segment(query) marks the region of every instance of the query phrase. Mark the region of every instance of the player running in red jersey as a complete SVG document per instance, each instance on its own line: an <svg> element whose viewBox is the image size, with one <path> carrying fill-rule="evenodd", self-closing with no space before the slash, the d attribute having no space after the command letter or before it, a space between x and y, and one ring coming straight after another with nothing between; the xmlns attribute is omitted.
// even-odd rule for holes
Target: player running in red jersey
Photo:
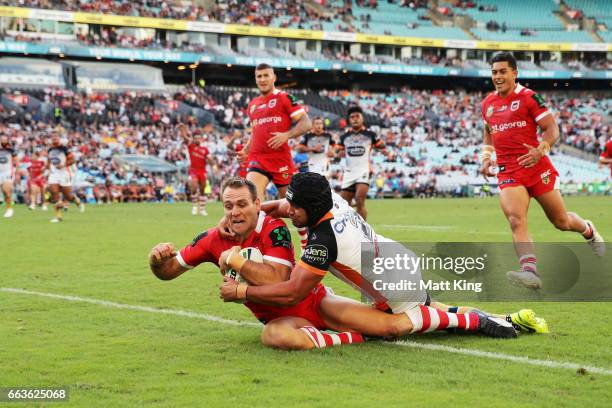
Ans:
<svg viewBox="0 0 612 408"><path fill-rule="evenodd" d="M192 135L184 124L181 128L181 135L187 146L190 161L189 172L189 179L188 183L192 202L192 215L200 214L204 216L208 215L205 208L206 202L205 190L207 181L206 166L207 162L210 162L209 151L205 145L205 141L199 130L195 130Z"/></svg>
<svg viewBox="0 0 612 408"><path fill-rule="evenodd" d="M226 216L232 220L232 224L239 237L240 247L256 247L263 253L264 263L257 263L255 268L246 264L239 268L241 277L252 285L258 285L286 281L294 264L294 255L289 230L283 221L271 217L260 211L260 201L257 197L255 184L240 178L231 178L224 183L221 190L221 195ZM268 306L250 302L244 304L265 326L261 336L263 344L272 347L286 349L307 349L315 347L316 343L310 338L313 334L326 341L325 345L356 343L363 342L363 337L357 333L346 332L335 334L330 334L319 332L327 327L319 312L320 302L328 296L327 288L318 284L302 301L290 307ZM206 262L217 264L219 259L225 251L235 246L237 241L222 238L217 228L212 228L198 235L191 244L177 252L171 243L162 243L155 246L149 254L150 268L157 277L163 280L174 279L186 271Z"/></svg>
<svg viewBox="0 0 612 408"><path fill-rule="evenodd" d="M485 123L481 173L486 177L497 174L500 191L500 204L512 231L512 236L520 265L520 270L507 272L507 276L513 283L535 289L540 288L542 284L537 271L534 245L527 226L527 215L531 197L536 199L553 225L560 230L581 233L597 255L603 256L605 249L604 242L591 221L585 220L573 212L567 212L559 188L559 175L547 155L559 136L559 130L554 118L540 95L516 82L518 74L516 60L510 52L499 52L491 58L492 80L496 90L485 98L482 104L482 115ZM542 130L541 136L542 141L538 143L537 128ZM496 161L491 158L495 151Z"/></svg>
<svg viewBox="0 0 612 408"><path fill-rule="evenodd" d="M45 180L44 172L47 165L40 152L35 150L32 154L29 167L28 168L28 186L30 197L30 201L29 210L35 210L37 203L44 205L44 194L46 181Z"/></svg>
<svg viewBox="0 0 612 408"><path fill-rule="evenodd" d="M13 216L14 212L12 205L13 204L12 199L13 187L16 170L16 156L7 136L0 136L0 186L4 195L6 210L4 214L4 218L9 218Z"/></svg>
<svg viewBox="0 0 612 408"><path fill-rule="evenodd" d="M612 179L612 138L610 138L605 145L603 150L601 153L599 160L599 164L602 166L609 165L610 169L610 176Z"/></svg>
<svg viewBox="0 0 612 408"><path fill-rule="evenodd" d="M271 180L277 186L279 196L283 197L291 178L295 171L290 148L287 142L290 138L298 138L311 129L311 122L304 108L300 105L295 97L275 88L276 77L273 68L267 64L259 64L255 71L255 78L260 94L249 103L247 113L249 117L252 135L246 145L239 154L239 158L247 161L247 179L256 184L259 199L264 200L266 187Z"/></svg>

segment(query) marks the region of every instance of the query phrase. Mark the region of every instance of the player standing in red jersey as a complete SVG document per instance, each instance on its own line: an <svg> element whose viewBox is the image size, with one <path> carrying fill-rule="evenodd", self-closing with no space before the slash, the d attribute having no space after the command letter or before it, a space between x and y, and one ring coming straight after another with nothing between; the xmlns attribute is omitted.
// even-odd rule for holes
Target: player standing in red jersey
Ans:
<svg viewBox="0 0 612 408"><path fill-rule="evenodd" d="M602 166L609 165L610 169L610 176L612 179L612 138L610 138L605 145L603 150L601 153L599 160L599 164Z"/></svg>
<svg viewBox="0 0 612 408"><path fill-rule="evenodd" d="M603 256L605 251L604 241L595 228L591 221L585 220L573 212L567 212L559 188L559 175L547 155L559 136L559 130L552 113L548 110L542 97L529 89L516 82L518 74L516 60L510 52L499 52L491 58L492 80L496 90L485 98L482 104L482 115L485 123L481 173L486 177L497 174L500 191L500 204L512 231L512 237L519 260L521 270L508 272L507 276L513 283L536 289L541 288L541 281L537 271L534 245L527 226L527 215L531 197L535 198L543 209L551 223L560 230L581 233L597 255ZM542 141L538 143L537 128L540 127ZM491 157L496 152L496 163Z"/></svg>
<svg viewBox="0 0 612 408"><path fill-rule="evenodd" d="M204 216L208 215L205 208L206 202L205 190L207 178L206 175L206 165L209 160L209 150L205 145L205 141L200 131L196 129L191 136L186 126L181 126L181 135L187 146L190 161L189 172L189 179L188 183L192 202L192 215L200 214Z"/></svg>
<svg viewBox="0 0 612 408"><path fill-rule="evenodd" d="M35 210L37 203L44 204L44 195L46 180L45 182L44 171L47 165L46 162L39 151L33 151L28 169L28 186L30 197L30 201L29 210Z"/></svg>
<svg viewBox="0 0 612 408"><path fill-rule="evenodd" d="M260 64L256 67L255 74L256 84L261 94L249 103L247 111L250 121L252 136L239 154L239 158L247 161L247 179L253 182L257 187L258 197L263 201L265 197L265 188L271 180L276 185L280 198L284 197L286 190L295 171L290 148L287 142L290 138L298 138L310 130L311 122L304 108L300 105L295 97L275 88L276 77L273 68L267 64Z"/></svg>
<svg viewBox="0 0 612 408"><path fill-rule="evenodd" d="M150 268L159 279L166 280L174 279L186 271L206 262L213 263L219 266L219 259L230 254L231 250L238 242L241 248L252 247L258 248L263 255L264 263L257 263L244 260L236 270L244 280L253 285L261 285L286 281L294 264L294 254L289 231L285 223L281 220L270 217L260 210L260 203L254 183L240 178L232 178L223 183L221 195L226 217L231 221L232 228L237 232L239 241L222 238L217 228L212 228L200 234L188 245L177 252L171 243L160 243L153 248L149 255ZM323 333L319 331L327 328L323 318L319 313L320 302L329 295L324 285L317 285L302 301L290 307L269 306L250 302L243 303L265 326L261 336L262 343L270 347L285 349L306 349L329 346L338 344L359 343L364 341L360 334L347 332L335 334ZM312 339L313 334L324 340L324 344L318 344L316 339Z"/></svg>

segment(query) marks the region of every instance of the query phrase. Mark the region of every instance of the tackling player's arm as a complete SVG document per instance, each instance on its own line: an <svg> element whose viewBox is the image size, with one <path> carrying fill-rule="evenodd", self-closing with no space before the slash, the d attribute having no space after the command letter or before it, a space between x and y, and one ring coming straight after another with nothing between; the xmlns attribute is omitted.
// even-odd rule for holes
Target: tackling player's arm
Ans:
<svg viewBox="0 0 612 408"><path fill-rule="evenodd" d="M162 280L172 280L188 270L179 263L176 257L177 253L172 243L160 243L152 248L149 254L149 265L155 276Z"/></svg>
<svg viewBox="0 0 612 408"><path fill-rule="evenodd" d="M225 283L220 287L221 296L226 302L244 299L257 303L280 306L286 306L295 305L305 298L308 294L322 279L324 275L315 274L304 267L299 263L291 273L291 278L284 282L271 285L255 286L238 285L236 282L229 278L224 278Z"/></svg>
<svg viewBox="0 0 612 408"><path fill-rule="evenodd" d="M219 259L219 265L223 274L228 267L236 271L251 285L257 286L277 283L287 281L291 270L289 266L276 262L264 259L263 263L254 262L241 256L239 246L235 246L222 253Z"/></svg>
<svg viewBox="0 0 612 408"><path fill-rule="evenodd" d="M267 201L261 204L261 210L265 212L268 215L274 218L289 218L289 210L290 206L288 201L285 198L278 200Z"/></svg>
<svg viewBox="0 0 612 408"><path fill-rule="evenodd" d="M224 278L225 282L220 289L220 294L224 301L247 300L259 303L281 306L295 305L305 298L308 294L322 279L329 269L330 265L337 259L337 246L331 225L321 225L315 234L309 234L309 240L300 260L292 271L288 281L272 285L257 286L239 285L232 279ZM330 231L326 230L329 226Z"/></svg>

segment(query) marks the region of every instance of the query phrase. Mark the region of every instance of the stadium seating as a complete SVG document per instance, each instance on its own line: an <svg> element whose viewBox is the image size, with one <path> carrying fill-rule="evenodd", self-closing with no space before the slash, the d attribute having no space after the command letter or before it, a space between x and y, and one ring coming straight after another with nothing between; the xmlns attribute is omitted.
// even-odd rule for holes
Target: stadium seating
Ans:
<svg viewBox="0 0 612 408"><path fill-rule="evenodd" d="M480 11L478 7L470 8L452 8L456 14L466 14L483 26L488 22L493 20L502 25L504 22L509 30L521 30L526 28L538 30L564 30L564 24L552 13L559 10L558 4L553 0L514 0L510 2L505 0L485 0L481 4L495 7L497 11Z"/></svg>
<svg viewBox="0 0 612 408"><path fill-rule="evenodd" d="M500 31L491 31L484 28L474 28L470 31L479 38L483 40L500 41L512 41L535 42L594 42L594 40L586 31L567 31L563 30L549 31L544 30L530 31L530 35L522 35L520 30L508 30L504 32Z"/></svg>
<svg viewBox="0 0 612 408"><path fill-rule="evenodd" d="M159 94L145 92L77 93L64 89L45 88L15 90L0 88L0 132L20 141L20 154L43 147L48 133L59 123L66 127L66 137L80 148L78 181L91 196L94 185L120 186L126 199L146 199L138 191L151 188L156 179L154 173L118 168L113 159L116 155L147 154L159 157L177 166L179 171L184 171L187 161L175 126L184 123L191 132L200 127L192 109L208 114L210 125L204 127L215 162L211 177L215 183L235 170L237 163L227 155L226 134L246 127L246 103L257 94L256 89L224 86L182 87L171 86ZM478 185L483 181L477 174L477 155L482 135L480 114L477 107L484 94L461 91L427 92L404 89L398 93L374 94L363 92L290 90L309 107L311 114L327 116L334 128L345 115L348 106L358 103L366 113L366 123L374 128L388 145L388 155L373 151L374 170L385 177L385 191L413 195L429 195L438 193L464 195L467 185ZM587 98L556 93L545 95L551 109L558 114L563 142L590 153L598 153L611 131L603 116L612 109L612 98ZM598 168L594 162L555 153L554 161L564 181L579 183L605 179L607 173ZM175 183L171 189L178 194L185 190ZM56 115L55 107L61 107L60 115ZM336 170L342 165L338 162L333 165Z"/></svg>

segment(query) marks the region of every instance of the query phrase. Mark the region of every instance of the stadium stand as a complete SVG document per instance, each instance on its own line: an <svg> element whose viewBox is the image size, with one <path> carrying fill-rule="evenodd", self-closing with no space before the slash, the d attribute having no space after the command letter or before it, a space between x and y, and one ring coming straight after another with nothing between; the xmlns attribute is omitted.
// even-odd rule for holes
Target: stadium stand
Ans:
<svg viewBox="0 0 612 408"><path fill-rule="evenodd" d="M21 0L19 6L36 8L135 16L180 19L194 21L215 22L328 31L355 32L413 37L456 39L461 40L480 39L510 41L595 42L597 38L582 30L567 30L563 22L556 14L561 12L559 2L552 0L518 0L511 2L495 0L480 3L460 1L442 2L436 7L436 2L419 1L405 2L346 0L328 1L318 5L305 0L287 0L271 3L240 0L219 0L198 5L191 1L121 1ZM597 21L607 26L607 31L598 32L605 41L609 41L609 34L612 23L612 11L609 3L604 0L589 2L564 2L572 7L581 8L585 15L595 17ZM431 21L431 15L441 8L447 8L454 14L468 16L474 23L474 27L469 30L453 26L451 19L443 23ZM42 20L28 24L51 24L44 32L54 32L53 22ZM134 41L124 36L117 42L127 45L134 45ZM0 4L13 6L14 2L1 0ZM137 46L147 46L146 41L137 40Z"/></svg>
<svg viewBox="0 0 612 408"><path fill-rule="evenodd" d="M210 171L215 195L220 180L235 171L238 163L228 155L226 144L231 134L244 128L246 103L256 93L253 89L214 86L206 87L167 87L165 93L133 92L75 92L61 88L27 89L1 89L0 133L7 134L19 148L20 156L27 156L31 151L44 148L49 136L61 125L65 130L60 131L77 150L79 171L77 179L81 196L93 202L102 190L116 195L116 199L129 201L185 199L185 190L175 172L184 172L187 161L176 127L184 123L191 132L204 131L215 162ZM467 195L484 182L477 174L478 154L482 131L478 105L484 94L460 91L428 92L404 89L400 92L387 94L353 93L346 91L323 91L316 93L300 90L291 91L314 111L335 119L330 125L339 125L349 105L359 103L367 113L367 119L389 146L389 156L373 153L374 172L371 195L431 196L436 194ZM576 96L556 93L545 95L559 119L563 142L586 152L598 154L603 144L612 134L609 117L612 102L610 98L580 98ZM553 159L564 180L579 184L606 178L593 162L557 153ZM154 165L135 167L124 158L146 155L165 160L171 167L163 172ZM204 128L190 112L180 113L182 105L207 112L212 119ZM338 186L341 162L333 164L333 184ZM384 185L380 191L376 184L382 177Z"/></svg>

